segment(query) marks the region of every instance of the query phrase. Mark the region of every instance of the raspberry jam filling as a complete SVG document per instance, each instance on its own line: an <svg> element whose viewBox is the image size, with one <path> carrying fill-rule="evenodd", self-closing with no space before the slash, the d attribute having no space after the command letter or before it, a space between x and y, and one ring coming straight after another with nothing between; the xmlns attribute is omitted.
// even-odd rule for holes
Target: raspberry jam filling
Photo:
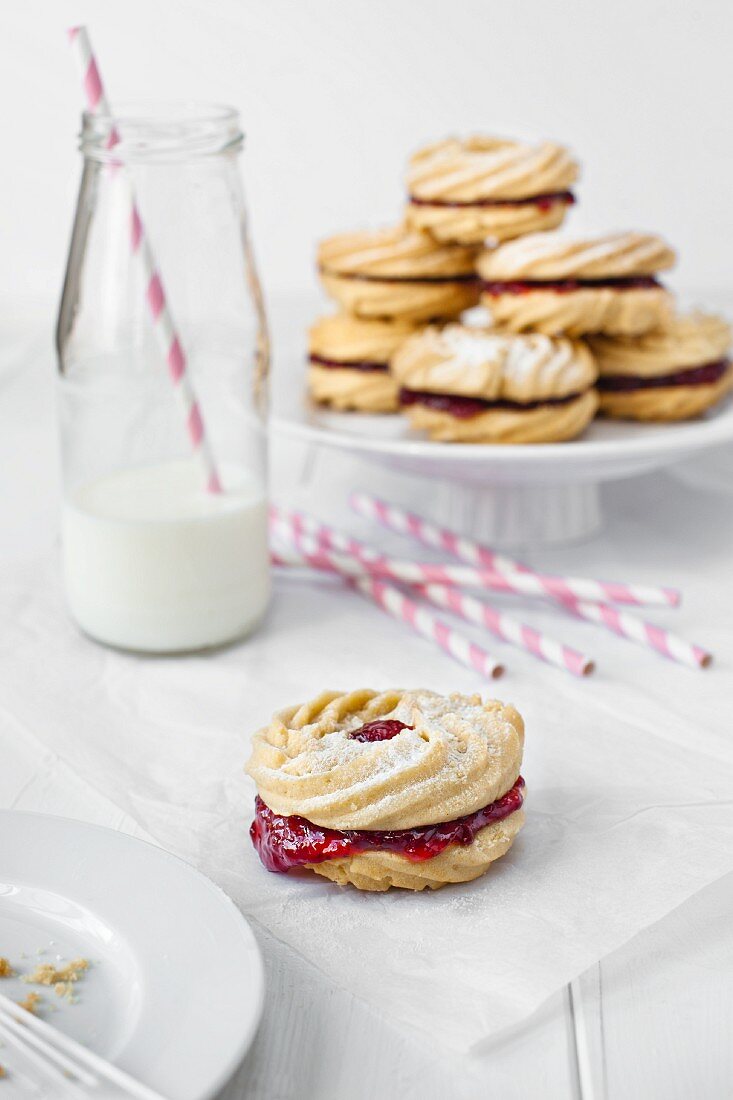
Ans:
<svg viewBox="0 0 733 1100"><path fill-rule="evenodd" d="M478 281L474 272L446 275L400 276L347 272L330 271L322 266L321 273L343 279L383 283L429 285L438 285L442 284L449 285L456 283L474 283Z"/></svg>
<svg viewBox="0 0 733 1100"><path fill-rule="evenodd" d="M599 389L609 392L628 392L645 389L713 384L720 380L731 367L730 360L723 359L692 368L686 369L664 375L650 377L617 375L607 375L599 379L597 384Z"/></svg>
<svg viewBox="0 0 733 1100"><path fill-rule="evenodd" d="M315 354L309 354L309 363L331 369L353 369L368 372L386 372L388 368L386 363L369 360L361 360L343 361L331 359Z"/></svg>
<svg viewBox="0 0 733 1100"><path fill-rule="evenodd" d="M660 288L661 285L657 279L651 276L637 276L626 278L548 280L483 281L480 287L484 293L493 296L505 294L522 294L537 290L548 290L558 293L566 293L588 288L611 288L619 290Z"/></svg>
<svg viewBox="0 0 733 1100"><path fill-rule="evenodd" d="M415 726L409 726L398 720L387 719L373 721L349 733L349 739L355 740L366 743L392 739L404 729L413 730Z"/></svg>
<svg viewBox="0 0 733 1100"><path fill-rule="evenodd" d="M576 201L574 194L570 191L556 191L523 198L501 199L459 200L424 199L413 196L409 196L410 205L447 208L502 207L519 207L529 205L537 206L541 211L547 211L554 205L558 204L573 205Z"/></svg>
<svg viewBox="0 0 733 1100"><path fill-rule="evenodd" d="M399 393L400 405L404 407L419 404L451 415L459 419L467 419L494 409L503 409L521 411L529 411L543 406L562 405L575 400L582 395L577 393L524 403L504 399L490 400L463 396L412 390L404 388Z"/></svg>
<svg viewBox="0 0 733 1100"><path fill-rule="evenodd" d="M479 831L488 825L504 819L521 808L524 798L524 780L520 775L512 788L496 801L473 813L449 822L399 830L354 830L342 831L320 827L301 817L276 815L257 795L255 803L255 818L250 828L250 836L264 866L270 871L285 872L292 868L344 857L371 850L397 852L413 862L421 862L437 855L450 845L466 846L472 842Z"/></svg>

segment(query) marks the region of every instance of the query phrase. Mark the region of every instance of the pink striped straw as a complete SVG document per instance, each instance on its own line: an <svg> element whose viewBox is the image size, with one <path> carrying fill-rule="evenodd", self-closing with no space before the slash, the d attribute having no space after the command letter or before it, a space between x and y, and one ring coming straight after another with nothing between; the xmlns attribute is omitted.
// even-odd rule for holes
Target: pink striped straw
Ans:
<svg viewBox="0 0 733 1100"><path fill-rule="evenodd" d="M674 661L696 668L707 668L712 661L712 654L699 646L686 640L666 629L640 619L634 615L604 603L576 600L564 600L563 604L570 612L578 617L605 627L619 635L649 648Z"/></svg>
<svg viewBox="0 0 733 1100"><path fill-rule="evenodd" d="M565 578L529 573L501 573L494 570L444 564L423 563L393 558L386 555L362 552L355 554L333 553L309 535L301 534L301 542L311 557L314 567L334 571L343 570L353 577L367 574L409 584L439 583L468 588L491 589L498 591L541 597L552 595L558 598L568 598L567 582ZM598 582L573 577L572 585L575 596L593 599L597 591ZM651 603L659 599L658 590L652 589L645 593L637 587L637 595L645 595ZM618 591L616 598L623 602L624 592Z"/></svg>
<svg viewBox="0 0 733 1100"><path fill-rule="evenodd" d="M452 612L465 620L486 628L503 640L524 650L544 661L579 677L590 675L595 669L595 663L587 656L525 624L462 592L458 588L448 585L430 584L423 586L415 586L414 590L436 606Z"/></svg>
<svg viewBox="0 0 733 1100"><path fill-rule="evenodd" d="M443 550L476 568L494 571L512 579L513 584L517 585L517 574L534 578L537 583L534 591L520 587L507 587L505 591L523 591L529 594L545 594L561 600L572 599L601 600L630 605L678 606L680 599L680 592L674 588L593 580L585 578L544 576L515 560L496 553L472 540L464 538L445 528L441 528L418 516L365 492L353 492L349 498L351 506L358 514L400 534L407 535L430 547Z"/></svg>
<svg viewBox="0 0 733 1100"><path fill-rule="evenodd" d="M132 253L139 256L146 278L145 296L156 336L164 353L170 377L182 403L187 431L193 449L203 464L207 491L221 494L222 487L204 424L200 406L193 387L183 346L174 322L162 279L140 213L131 185L132 204L130 245ZM113 117L86 27L79 26L70 29L68 35L79 59L86 102L91 113ZM107 143L109 149L114 148L122 138L113 123Z"/></svg>
<svg viewBox="0 0 733 1100"><path fill-rule="evenodd" d="M489 630L504 641L514 645L540 659L577 676L589 675L594 669L594 663L589 657L488 605L459 592L456 587L440 584L417 585L415 591L436 605ZM276 531L279 524L287 531L291 530L296 539L303 535L317 541L320 547L344 553L361 561L381 560L382 556L367 545L342 533L312 517L299 512L287 512L272 505L270 509L270 519Z"/></svg>
<svg viewBox="0 0 733 1100"><path fill-rule="evenodd" d="M417 603L396 587L374 577L355 577L336 568L332 571L344 577L352 586L393 618L410 626L414 631L432 642L458 662L487 679L495 679L504 674L504 666L485 650ZM302 551L290 552L286 555L274 552L271 556L272 563L282 566L313 565L311 555Z"/></svg>
<svg viewBox="0 0 733 1100"><path fill-rule="evenodd" d="M394 618L410 625L415 632L433 641L443 650L460 663L477 672L486 679L496 679L504 673L504 667L486 651L414 601L397 588L373 577L368 577L353 582L356 588Z"/></svg>
<svg viewBox="0 0 733 1100"><path fill-rule="evenodd" d="M490 549L446 529L440 528L416 515L362 492L351 494L350 502L355 511L367 518L373 519L396 533L410 536L427 546L447 550L461 560L480 565L492 564L497 569L532 571L522 563L495 553ZM621 636L645 646L676 662L698 668L705 668L712 662L712 655L700 647L661 627L618 609L603 601L595 601L568 596L559 598L560 604L576 616L604 627ZM664 589L672 594L676 590Z"/></svg>

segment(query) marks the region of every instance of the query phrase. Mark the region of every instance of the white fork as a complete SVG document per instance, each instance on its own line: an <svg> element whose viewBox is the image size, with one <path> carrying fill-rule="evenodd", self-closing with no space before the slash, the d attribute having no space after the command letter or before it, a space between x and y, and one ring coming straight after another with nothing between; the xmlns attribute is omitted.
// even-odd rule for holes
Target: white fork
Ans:
<svg viewBox="0 0 733 1100"><path fill-rule="evenodd" d="M22 1055L26 1063L41 1075L38 1085L45 1082L61 1090L52 1094L60 1099L63 1095L80 1100L88 1100L93 1097L99 1100L103 1097L122 1096L139 1100L165 1100L160 1093L140 1083L123 1071L87 1049L0 993L0 1038Z"/></svg>

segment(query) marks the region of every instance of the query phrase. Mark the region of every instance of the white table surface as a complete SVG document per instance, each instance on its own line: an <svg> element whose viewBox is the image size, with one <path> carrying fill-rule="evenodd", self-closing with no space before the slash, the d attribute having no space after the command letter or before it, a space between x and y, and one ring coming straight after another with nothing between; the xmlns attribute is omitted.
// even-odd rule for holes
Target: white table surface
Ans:
<svg viewBox="0 0 733 1100"><path fill-rule="evenodd" d="M266 959L268 991L264 1020L249 1057L222 1096L227 1100L360 1100L368 1098L457 1098L593 1097L686 1100L694 1095L716 1100L730 1096L733 1085L733 1046L729 1040L733 1009L733 875L711 885L583 975L574 988L556 995L532 1018L510 1033L490 1041L479 1055L459 1057L430 1048L411 1034L403 1033L258 926L254 927ZM52 552L57 539L57 465L52 383L53 359L46 320L39 316L4 322L0 362L0 493L5 521L0 527L0 561L6 563ZM0 806L64 814L141 834L138 824L70 771L61 758L30 745L31 736L14 739L7 729L8 743L16 746L0 760ZM605 493L609 524L635 511L631 493L665 506L670 475L613 486ZM307 451L276 449L274 479L283 492L306 485L319 463ZM705 500L698 522L713 523L716 507L731 507L730 497ZM576 1042L579 1026L590 1072L581 1092ZM354 614L374 615L366 605Z"/></svg>

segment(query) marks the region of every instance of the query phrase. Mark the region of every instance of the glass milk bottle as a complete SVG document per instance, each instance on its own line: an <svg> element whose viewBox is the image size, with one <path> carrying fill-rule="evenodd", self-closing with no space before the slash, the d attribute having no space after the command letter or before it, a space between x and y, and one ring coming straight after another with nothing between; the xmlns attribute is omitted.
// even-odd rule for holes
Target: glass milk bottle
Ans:
<svg viewBox="0 0 733 1100"><path fill-rule="evenodd" d="M69 610L83 631L100 642L141 652L178 652L220 645L246 635L264 615L270 589L267 543L266 442L268 343L263 303L248 237L237 159L243 142L237 113L229 108L173 105L124 108L114 117L84 115L81 141L83 172L58 323L59 407L63 478L63 571Z"/></svg>

